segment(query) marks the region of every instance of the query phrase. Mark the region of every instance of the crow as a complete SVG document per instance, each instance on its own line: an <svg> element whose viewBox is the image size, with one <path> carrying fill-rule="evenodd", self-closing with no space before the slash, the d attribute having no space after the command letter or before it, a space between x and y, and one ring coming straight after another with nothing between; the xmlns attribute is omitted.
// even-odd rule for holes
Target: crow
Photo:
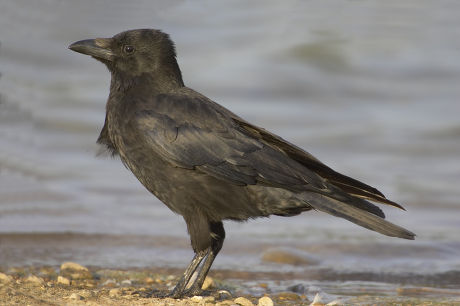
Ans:
<svg viewBox="0 0 460 306"><path fill-rule="evenodd" d="M414 240L415 234L401 227L384 220L385 216L381 209L367 200L394 206L403 209L399 204L389 200L378 190L357 180L334 171L309 153L276 135L245 120L201 94L185 86L176 58L175 46L168 34L156 29L137 29L123 32L109 38L100 38L77 41L69 46L71 50L91 56L106 65L111 74L110 92L106 106L105 122L97 142L103 145L114 155L118 155L123 163L149 191L173 211L184 218L195 255L173 290L165 295L176 298L201 294L203 282L214 260L222 247L225 236L223 220L245 221L249 219L273 215L293 216L313 209L346 219L358 225L385 235Z"/></svg>

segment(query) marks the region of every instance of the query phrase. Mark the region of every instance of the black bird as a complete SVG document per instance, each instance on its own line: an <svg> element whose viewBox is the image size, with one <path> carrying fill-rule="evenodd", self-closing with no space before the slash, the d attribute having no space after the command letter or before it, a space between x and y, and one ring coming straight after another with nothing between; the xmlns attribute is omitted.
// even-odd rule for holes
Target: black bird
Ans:
<svg viewBox="0 0 460 306"><path fill-rule="evenodd" d="M120 33L110 38L100 38L78 41L69 46L70 50L89 55L105 64L111 73L110 92L106 107L105 122L97 142L104 145L115 155L119 155L122 161L145 187L173 211L184 217L195 255L174 289L169 295L175 298L200 294L203 282L216 256L222 247L225 236L222 220L244 221L248 219L273 215L293 216L312 209L328 213L385 235L407 239L414 239L415 234L401 227L384 220L385 214L368 200L403 208L398 204L389 200L378 190L359 181L336 172L302 149L267 131L248 122L201 94L185 86L176 59L175 47L169 36L161 31L152 29L138 29ZM198 276L188 285L195 270Z"/></svg>

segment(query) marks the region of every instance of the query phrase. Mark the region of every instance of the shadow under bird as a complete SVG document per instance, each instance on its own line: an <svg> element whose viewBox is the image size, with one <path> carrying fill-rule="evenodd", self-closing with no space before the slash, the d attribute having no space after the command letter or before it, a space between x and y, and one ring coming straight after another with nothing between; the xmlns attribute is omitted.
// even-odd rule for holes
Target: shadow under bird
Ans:
<svg viewBox="0 0 460 306"><path fill-rule="evenodd" d="M367 200L403 208L398 204L389 200L375 188L335 171L304 150L267 131L248 122L201 94L185 86L176 59L175 47L168 35L161 31L152 29L138 29L120 33L110 38L99 38L79 41L68 46L71 50L91 56L106 65L111 73L110 92L106 107L105 122L97 142L104 145L115 155L119 155L123 163L145 187L173 211L184 217L195 255L174 289L167 296L176 297L199 295L205 278L216 256L222 247L225 236L222 220L244 221L248 219L273 215L293 216L313 209L346 219L358 225L385 235L414 240L415 234L386 220L382 210Z"/></svg>

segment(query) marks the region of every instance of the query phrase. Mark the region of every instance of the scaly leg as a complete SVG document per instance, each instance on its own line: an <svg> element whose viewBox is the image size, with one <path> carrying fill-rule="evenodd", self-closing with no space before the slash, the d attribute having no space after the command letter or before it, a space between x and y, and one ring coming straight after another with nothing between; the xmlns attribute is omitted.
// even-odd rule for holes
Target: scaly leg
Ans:
<svg viewBox="0 0 460 306"><path fill-rule="evenodd" d="M214 222L210 223L210 227L212 240L210 251L198 273L198 276L190 287L184 294L188 296L200 295L202 291L202 286L205 279L214 260L221 249L225 238L225 233L222 222Z"/></svg>
<svg viewBox="0 0 460 306"><path fill-rule="evenodd" d="M194 272L195 272L202 261L206 256L209 252L209 249L206 249L206 250L196 253L194 257L178 282L175 287L167 296L175 298L178 298L182 296L187 285Z"/></svg>

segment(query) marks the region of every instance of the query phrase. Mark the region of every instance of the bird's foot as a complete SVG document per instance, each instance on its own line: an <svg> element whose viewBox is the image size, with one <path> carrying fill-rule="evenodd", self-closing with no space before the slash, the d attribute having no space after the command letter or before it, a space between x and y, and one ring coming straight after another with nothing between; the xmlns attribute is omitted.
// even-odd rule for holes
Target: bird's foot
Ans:
<svg viewBox="0 0 460 306"><path fill-rule="evenodd" d="M191 297L196 296L200 296L204 295L204 289L203 291L200 287L192 285L192 286L183 292L184 295L183 296Z"/></svg>
<svg viewBox="0 0 460 306"><path fill-rule="evenodd" d="M162 290L154 290L156 289L145 291L136 291L132 293L144 298L171 298L176 299L188 297L191 297L204 294L204 291L198 288L192 288L185 290L181 291L177 290L168 291Z"/></svg>
<svg viewBox="0 0 460 306"><path fill-rule="evenodd" d="M135 291L131 294L136 295L138 295L143 298L163 298L172 297L171 295L172 291L161 290L157 290L153 289L152 290L140 291Z"/></svg>

